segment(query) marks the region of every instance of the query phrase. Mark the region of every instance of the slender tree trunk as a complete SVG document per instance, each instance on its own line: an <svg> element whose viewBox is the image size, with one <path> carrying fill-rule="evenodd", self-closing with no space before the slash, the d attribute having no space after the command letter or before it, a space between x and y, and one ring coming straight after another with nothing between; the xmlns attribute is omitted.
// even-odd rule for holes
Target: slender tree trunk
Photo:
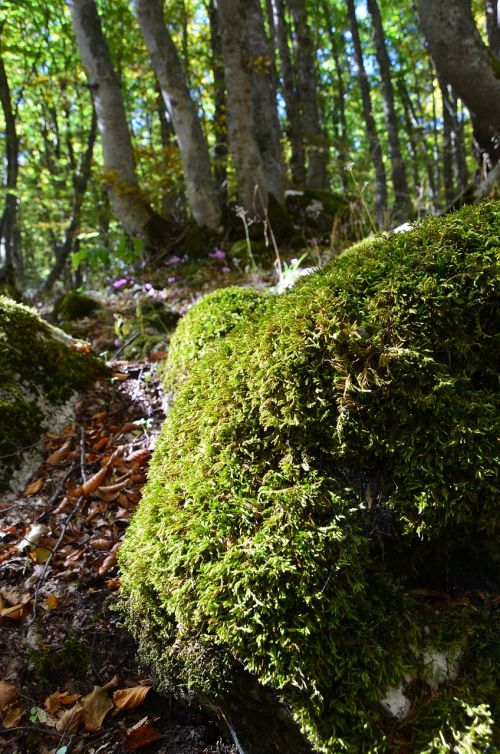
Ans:
<svg viewBox="0 0 500 754"><path fill-rule="evenodd" d="M454 163L453 154L453 124L451 114L450 94L448 85L438 76L439 87L441 92L443 120L443 179L446 204L449 205L455 197L456 193L453 167Z"/></svg>
<svg viewBox="0 0 500 754"><path fill-rule="evenodd" d="M403 219L408 216L411 209L405 163L402 155L398 127L398 118L396 113L394 93L391 76L391 65L387 49L380 11L377 0L367 0L368 8L372 20L377 59L379 68L384 106L384 113L388 137L392 179L395 197L393 211L396 219Z"/></svg>
<svg viewBox="0 0 500 754"><path fill-rule="evenodd" d="M459 101L456 94L452 89L452 94L451 101L453 109L454 147L454 151L457 168L458 183L460 189L465 189L469 182L465 143L464 123L463 118L463 108L461 115L459 111Z"/></svg>
<svg viewBox="0 0 500 754"><path fill-rule="evenodd" d="M80 225L82 209L91 173L94 147L97 135L97 118L95 109L93 109L86 150L82 157L80 169L73 177L73 188L74 188L71 219L66 231L63 243L59 247L54 266L40 290L40 294L45 294L50 290L61 275L71 254L75 249Z"/></svg>
<svg viewBox="0 0 500 754"><path fill-rule="evenodd" d="M406 133L408 137L409 148L411 157L412 175L415 193L419 196L421 187L420 172L420 168L418 154L418 138L412 117L411 109L408 107L408 103L405 99L402 92L406 87L401 78L398 82L398 89L403 107L404 120Z"/></svg>
<svg viewBox="0 0 500 754"><path fill-rule="evenodd" d="M19 168L19 143L9 84L0 48L0 103L4 114L5 126L6 179L5 184L6 193L4 207L0 222L0 246L3 245L4 257L4 263L0 273L0 282L5 282L15 287L17 276L20 270L19 248L17 243L18 235L16 231L18 202L17 197L17 184Z"/></svg>
<svg viewBox="0 0 500 754"><path fill-rule="evenodd" d="M481 167L487 170L491 169L500 159L500 81L497 68L498 62L483 42L474 20L470 0L419 0L419 10L422 27L437 69L445 81L453 86L456 93L463 101L471 113L477 154Z"/></svg>
<svg viewBox="0 0 500 754"><path fill-rule="evenodd" d="M253 214L260 211L262 204L267 208L268 198L266 186L266 178L259 147L255 138L252 90L250 73L244 59L244 41L243 10L242 3L246 0L216 0L220 24L226 86L227 86L227 110L229 143L237 184L238 200L244 210ZM256 192L260 193L260 198L256 201Z"/></svg>
<svg viewBox="0 0 500 754"><path fill-rule="evenodd" d="M417 108L412 100L405 84L401 80L400 85L401 95L411 114L412 119L418 138L421 156L427 174L429 199L433 209L437 211L439 202L438 189L436 180L433 156L429 146L424 126L425 119L424 118L421 98L419 90L417 86L414 87Z"/></svg>
<svg viewBox="0 0 500 754"><path fill-rule="evenodd" d="M281 76L287 115L287 135L290 143L291 153L291 165L292 181L294 185L299 187L304 186L306 182L305 153L299 131L299 114L298 95L295 87L292 62L289 44L289 30L286 18L284 0L271 0L273 8L274 27L276 38L276 45L279 51Z"/></svg>
<svg viewBox="0 0 500 754"><path fill-rule="evenodd" d="M347 0L347 11L354 49L359 84L361 92L363 111L370 152L375 167L376 181L376 197L375 201L377 221L382 228L385 224L387 208L387 182L382 150L373 115L370 84L364 64L362 49L357 20L354 0Z"/></svg>
<svg viewBox="0 0 500 754"><path fill-rule="evenodd" d="M217 11L214 0L208 0L207 7L210 26L210 35L212 59L212 68L214 84L214 121L213 125L215 135L214 158L214 177L220 205L224 208L227 204L227 164L229 151L228 144L227 121L227 103L223 59L222 44Z"/></svg>
<svg viewBox="0 0 500 754"><path fill-rule="evenodd" d="M163 247L169 228L168 223L153 211L141 193L137 176L130 134L127 123L122 93L117 75L113 67L94 0L67 0L71 13L74 30L80 54L87 76L97 114L99 131L102 145L106 185L114 213L130 235L140 238L149 250Z"/></svg>
<svg viewBox="0 0 500 754"><path fill-rule="evenodd" d="M270 48L264 25L264 18L259 0L244 0L242 5L245 34L245 51L251 78L254 127L255 138L259 147L265 175L267 191L281 204L283 203L286 180L281 148L281 131L277 112L276 91L273 79L273 65Z"/></svg>
<svg viewBox="0 0 500 754"><path fill-rule="evenodd" d="M491 51L496 58L500 60L500 0L484 0L485 4L486 20L487 31L489 44Z"/></svg>
<svg viewBox="0 0 500 754"><path fill-rule="evenodd" d="M341 58L344 49L344 42L342 30L338 31L338 24L334 24L330 6L327 0L322 0L322 8L325 19L329 37L335 69L336 79L336 109L339 129L338 132L339 139L338 148L338 162L342 184L344 191L348 191L348 179L346 168L348 162L349 146L349 139L345 106L346 98L346 88L344 78L344 73Z"/></svg>
<svg viewBox="0 0 500 754"><path fill-rule="evenodd" d="M221 214L214 182L211 174L208 147L194 103L188 90L182 65L164 19L160 0L134 0L134 5L141 31L147 46L158 82L177 137L187 190L188 203L194 219L198 226L215 231L219 228L221 221Z"/></svg>
<svg viewBox="0 0 500 754"><path fill-rule="evenodd" d="M309 31L305 0L288 0L288 4L294 23L294 36L296 52L296 63L297 89L299 108L299 125L302 138L306 150L307 164L307 185L314 188L326 188L328 181L328 150L325 135L321 127L313 40Z"/></svg>

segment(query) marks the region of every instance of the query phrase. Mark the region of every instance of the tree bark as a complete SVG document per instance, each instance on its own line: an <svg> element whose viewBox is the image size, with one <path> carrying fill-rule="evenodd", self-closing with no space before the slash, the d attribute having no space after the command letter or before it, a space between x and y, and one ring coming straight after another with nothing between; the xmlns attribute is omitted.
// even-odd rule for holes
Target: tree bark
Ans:
<svg viewBox="0 0 500 754"><path fill-rule="evenodd" d="M169 224L153 211L142 195L137 176L130 134L128 127L120 84L109 54L94 0L67 0L71 13L74 30L82 62L86 72L97 115L102 147L106 185L114 213L129 234L141 239L149 251L161 248L169 231Z"/></svg>
<svg viewBox="0 0 500 754"><path fill-rule="evenodd" d="M496 58L500 60L500 0L485 0L486 23L488 39L491 51Z"/></svg>
<svg viewBox="0 0 500 754"><path fill-rule="evenodd" d="M500 80L497 69L498 63L482 40L472 15L471 0L419 0L419 11L422 27L437 69L444 80L452 85L456 93L463 101L471 113L477 155L482 168L489 170L500 160Z"/></svg>
<svg viewBox="0 0 500 754"><path fill-rule="evenodd" d="M308 28L305 0L287 0L294 23L294 36L296 52L296 65L299 124L300 132L305 148L307 160L307 170L306 181L307 185L313 188L326 188L328 181L327 167L328 163L328 149L325 135L321 127L317 85L317 76L315 66L314 44Z"/></svg>
<svg viewBox="0 0 500 754"><path fill-rule="evenodd" d="M252 91L250 73L244 61L244 51L243 0L216 0L220 24L226 86L227 86L227 112L229 145L236 177L238 200L243 209L252 214L259 213L260 209L267 208L268 198L265 173L259 148L254 133L254 121ZM256 201L256 193L260 193L260 198Z"/></svg>
<svg viewBox="0 0 500 754"><path fill-rule="evenodd" d="M388 137L393 187L395 196L393 210L395 218L401 220L408 216L411 209L405 163L402 155L398 127L398 118L396 113L394 93L391 76L391 65L387 49L380 11L377 0L367 0L368 8L372 21L376 52L380 75L384 107L385 120Z"/></svg>
<svg viewBox="0 0 500 754"><path fill-rule="evenodd" d="M189 92L181 62L163 16L162 6L158 0L134 0L134 5L141 31L148 49L156 76L177 137L187 190L188 203L194 219L198 226L217 232L221 222L221 214L214 182L211 174L208 147L195 106Z"/></svg>
<svg viewBox="0 0 500 754"><path fill-rule="evenodd" d="M287 135L290 143L291 153L291 165L292 181L295 186L302 187L306 184L305 154L299 131L299 114L298 97L294 81L292 62L289 45L289 31L285 13L284 0L272 0L274 19L274 26L276 37L276 45L279 51L280 65L284 99L286 104L287 120Z"/></svg>
<svg viewBox="0 0 500 754"><path fill-rule="evenodd" d="M385 224L385 218L387 210L387 182L382 150L372 109L371 90L369 81L364 64L362 49L357 20L354 0L347 0L347 11L354 49L359 84L361 92L363 111L370 152L375 167L376 181L376 196L375 200L377 221L382 228Z"/></svg>
<svg viewBox="0 0 500 754"><path fill-rule="evenodd" d="M251 79L254 129L255 136L262 159L268 193L273 195L279 204L283 204L286 179L281 147L281 131L277 112L276 91L273 80L273 63L269 44L264 25L264 18L259 0L245 0L242 4L245 33L245 51Z"/></svg>
<svg viewBox="0 0 500 754"><path fill-rule="evenodd" d="M0 281L15 287L20 265L16 228L18 203L17 196L17 184L19 168L19 146L14 111L12 105L11 93L0 48L0 103L4 114L5 126L6 179L5 184L6 193L4 207L0 222L0 246L3 245L4 259L3 267L0 271Z"/></svg>
<svg viewBox="0 0 500 754"><path fill-rule="evenodd" d="M450 94L448 85L438 76L439 87L441 92L443 120L443 179L446 204L449 205L453 200L456 194L453 166L453 125L451 113Z"/></svg>

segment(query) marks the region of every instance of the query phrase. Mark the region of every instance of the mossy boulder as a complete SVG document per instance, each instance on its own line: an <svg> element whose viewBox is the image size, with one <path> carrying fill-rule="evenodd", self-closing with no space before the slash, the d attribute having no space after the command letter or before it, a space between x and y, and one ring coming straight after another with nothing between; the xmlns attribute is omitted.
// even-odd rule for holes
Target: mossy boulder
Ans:
<svg viewBox="0 0 500 754"><path fill-rule="evenodd" d="M94 312L99 307L99 303L94 299L89 296L80 293L76 291L69 291L58 298L54 305L53 314L54 319L58 322L71 322L88 316Z"/></svg>
<svg viewBox="0 0 500 754"><path fill-rule="evenodd" d="M163 382L166 392L172 392L184 380L195 364L213 348L217 346L218 342L236 328L258 316L260 311L269 301L269 297L251 288L232 286L208 293L192 306L180 321L170 343L169 355L163 368Z"/></svg>
<svg viewBox="0 0 500 754"><path fill-rule="evenodd" d="M223 718L245 754L295 754L313 749L324 754L402 752L434 753L499 751L499 642L494 593L498 591L498 375L500 203L488 203L424 221L407 233L389 236L335 261L278 298L252 326L229 335L195 364L177 394L154 453L148 483L121 550L122 601L129 625L141 645L143 656L155 664L161 689L188 689Z"/></svg>
<svg viewBox="0 0 500 754"><path fill-rule="evenodd" d="M82 347L64 333L40 319L36 312L5 297L0 297L0 455L2 459L0 466L0 490L5 490L18 477L21 484L22 471L31 452L39 441L43 432L48 429L56 431L58 410L65 416L64 406L73 395L97 376L105 372L105 365L88 351L87 346Z"/></svg>

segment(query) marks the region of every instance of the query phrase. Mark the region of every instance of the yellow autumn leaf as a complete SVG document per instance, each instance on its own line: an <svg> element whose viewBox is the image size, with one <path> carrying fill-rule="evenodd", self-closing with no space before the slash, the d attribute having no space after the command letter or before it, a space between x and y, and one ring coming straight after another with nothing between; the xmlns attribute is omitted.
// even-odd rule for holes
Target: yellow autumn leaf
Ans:
<svg viewBox="0 0 500 754"><path fill-rule="evenodd" d="M137 687L116 690L113 694L113 702L117 710L133 709L140 705L144 700L144 699L151 687L149 686L135 686Z"/></svg>
<svg viewBox="0 0 500 754"><path fill-rule="evenodd" d="M113 703L103 688L94 685L92 692L81 699L81 705L83 709L85 728L86 731L91 732L98 730L100 728L105 717L114 707Z"/></svg>

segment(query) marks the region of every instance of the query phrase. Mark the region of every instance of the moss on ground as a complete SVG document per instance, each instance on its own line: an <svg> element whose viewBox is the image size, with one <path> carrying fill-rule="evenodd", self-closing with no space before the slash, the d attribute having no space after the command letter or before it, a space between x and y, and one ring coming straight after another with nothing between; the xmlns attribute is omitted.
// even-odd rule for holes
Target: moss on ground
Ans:
<svg viewBox="0 0 500 754"><path fill-rule="evenodd" d="M14 471L19 468L28 449L38 442L49 418L47 414L66 401L77 390L82 388L93 378L105 371L104 364L91 354L76 350L74 341L60 331L41 320L35 311L4 297L0 297L0 453L2 460L0 467L0 489L5 489Z"/></svg>
<svg viewBox="0 0 500 754"><path fill-rule="evenodd" d="M53 313L55 320L60 321L71 322L86 317L91 314L99 307L99 303L92 298L76 291L69 291L61 296L55 303Z"/></svg>
<svg viewBox="0 0 500 754"><path fill-rule="evenodd" d="M244 322L257 316L269 299L265 295L250 288L232 286L217 290L202 297L184 316L179 323L170 343L169 355L163 370L163 381L166 392L173 391L186 377L194 365L198 361L217 345L218 341Z"/></svg>
<svg viewBox="0 0 500 754"><path fill-rule="evenodd" d="M192 368L179 390L156 447L147 486L120 553L123 600L130 627L149 656L157 660L165 683L200 689L216 698L235 660L278 690L318 752L437 752L499 751L498 729L490 721L499 716L498 637L484 594L498 588L487 553L498 552L498 314L500 231L500 203L492 202L422 222L408 233L393 235L338 259L259 311L259 323L222 338ZM449 592L457 604L436 594Z"/></svg>

